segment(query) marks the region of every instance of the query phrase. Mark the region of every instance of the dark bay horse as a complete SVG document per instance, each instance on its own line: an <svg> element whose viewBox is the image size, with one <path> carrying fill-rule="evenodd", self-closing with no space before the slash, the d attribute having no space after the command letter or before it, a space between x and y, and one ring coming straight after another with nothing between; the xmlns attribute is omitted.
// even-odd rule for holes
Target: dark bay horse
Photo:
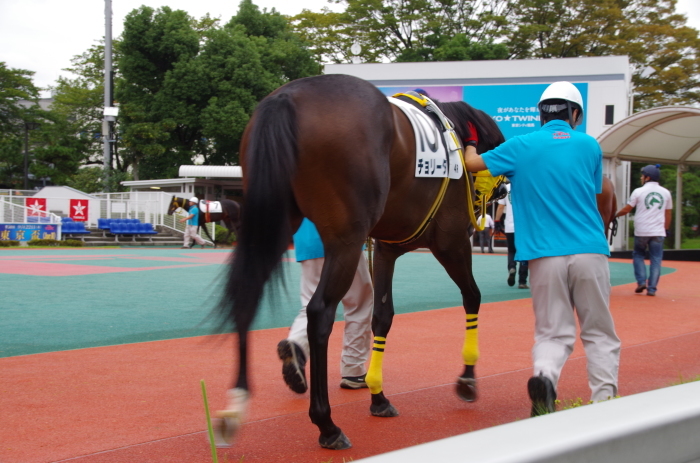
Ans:
<svg viewBox="0 0 700 463"><path fill-rule="evenodd" d="M614 218L617 211L617 200L613 184L611 180L604 176L603 179L603 183L602 192L596 196L598 210L603 221L606 238L612 239L615 235L617 230L617 220Z"/></svg>
<svg viewBox="0 0 700 463"><path fill-rule="evenodd" d="M319 445L333 449L348 449L352 444L332 419L327 386L327 349L337 305L350 287L367 236L375 237L374 276L375 292L373 321L374 345L366 381L371 391L371 414L386 417L398 415L382 390L382 358L394 315L392 280L396 258L419 247L429 248L461 291L466 318L463 364L457 380L457 391L462 400L473 401L476 397L475 365L478 358L478 315L481 295L472 273L471 232L467 198L474 194L471 176L465 173L459 180L449 180L442 205L421 236L409 244L400 244L422 225L443 184L440 178L416 178L415 136L407 117L373 85L361 79L343 75L325 75L292 81L261 100L244 133L240 150L246 205L242 213L240 239L231 264L220 313L238 332L239 366L226 410L219 411L218 436L229 443L244 416L248 398L248 333L266 283L278 275L279 263L303 217L307 217L316 225L325 249L325 260L319 284L307 307L310 350L310 418L320 431ZM503 142L502 134L491 117L463 103L443 103L440 107L455 124L458 137L463 141L469 134L467 120L475 125L480 138L477 148L480 153Z"/></svg>
<svg viewBox="0 0 700 463"><path fill-rule="evenodd" d="M198 226L202 227L209 240L216 246L213 239L210 235L208 229L204 226L206 223L223 221L228 231L224 242L227 242L231 232L233 231L238 239L240 224L241 209L239 203L235 201L226 199L220 200L223 212L206 214L200 210L200 222ZM173 196L167 211L167 215L172 215L178 208L182 208L186 211L190 211L189 199Z"/></svg>

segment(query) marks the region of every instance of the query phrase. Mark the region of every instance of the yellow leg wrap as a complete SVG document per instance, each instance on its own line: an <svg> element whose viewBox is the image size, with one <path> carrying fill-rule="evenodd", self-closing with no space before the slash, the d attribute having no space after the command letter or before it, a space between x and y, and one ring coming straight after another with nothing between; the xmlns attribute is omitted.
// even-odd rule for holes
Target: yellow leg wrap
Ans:
<svg viewBox="0 0 700 463"><path fill-rule="evenodd" d="M384 337L375 336L369 369L367 374L365 380L372 394L378 394L382 392L382 387L383 381L382 376L383 360L386 338Z"/></svg>
<svg viewBox="0 0 700 463"><path fill-rule="evenodd" d="M478 315L468 314L466 317L466 324L465 339L462 352L463 360L465 365L474 366L479 358L478 337Z"/></svg>

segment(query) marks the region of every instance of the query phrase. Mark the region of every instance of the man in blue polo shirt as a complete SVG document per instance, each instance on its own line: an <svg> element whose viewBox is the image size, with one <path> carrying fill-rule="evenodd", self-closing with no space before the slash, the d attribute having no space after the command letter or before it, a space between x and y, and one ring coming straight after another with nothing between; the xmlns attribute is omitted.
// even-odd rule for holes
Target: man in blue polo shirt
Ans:
<svg viewBox="0 0 700 463"><path fill-rule="evenodd" d="M544 91L538 105L543 126L540 130L511 139L494 149L479 156L471 145L465 148L467 169L473 172L488 169L492 175L505 175L510 179L512 192L519 200L513 204L514 221L519 225L516 239L516 261L529 261L535 321L535 343L533 350L534 375L528 382L528 390L532 403L532 416L553 412L557 385L562 368L573 349L576 333L575 312L581 327L581 337L587 358L589 384L594 402L610 399L617 395L620 344L609 308L610 282L608 262L609 250L596 204L596 194L602 191L602 151L594 137L574 130L583 118L583 100L577 88L569 82L555 82Z"/></svg>

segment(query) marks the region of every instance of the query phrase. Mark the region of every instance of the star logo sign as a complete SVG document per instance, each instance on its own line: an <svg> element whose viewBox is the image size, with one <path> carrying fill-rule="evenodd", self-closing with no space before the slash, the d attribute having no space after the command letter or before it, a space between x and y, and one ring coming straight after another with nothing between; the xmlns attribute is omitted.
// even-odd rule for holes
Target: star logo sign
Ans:
<svg viewBox="0 0 700 463"><path fill-rule="evenodd" d="M81 203L79 202L74 206L73 207L75 211L75 216L84 216L84 212L85 206Z"/></svg>
<svg viewBox="0 0 700 463"><path fill-rule="evenodd" d="M30 215L40 215L43 211L43 206L40 202L36 201L34 203L29 205Z"/></svg>

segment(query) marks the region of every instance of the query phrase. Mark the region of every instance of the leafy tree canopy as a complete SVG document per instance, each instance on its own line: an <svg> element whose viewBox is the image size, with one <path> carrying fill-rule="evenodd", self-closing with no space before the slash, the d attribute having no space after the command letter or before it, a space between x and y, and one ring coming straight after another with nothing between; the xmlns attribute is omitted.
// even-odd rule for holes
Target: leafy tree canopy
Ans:
<svg viewBox="0 0 700 463"><path fill-rule="evenodd" d="M238 148L243 130L257 102L273 90L290 80L320 73L320 68L304 45L291 31L285 18L274 10L261 12L250 0L242 0L237 15L222 27L208 16L198 21L179 10L142 7L130 13L126 19L123 37L118 46L120 77L117 81L115 97L120 103L121 136L126 158L133 165L135 178L162 178L176 175L179 165L192 163L197 155L202 156L205 164L232 164L238 161Z"/></svg>
<svg viewBox="0 0 700 463"><path fill-rule="evenodd" d="M507 42L513 58L554 58L586 56L628 55L635 70L633 77L635 96L635 110L670 104L691 104L700 101L698 76L700 72L700 43L697 30L687 26L685 17L675 12L676 0L516 0L507 19L512 26ZM644 70L652 70L648 76Z"/></svg>
<svg viewBox="0 0 700 463"><path fill-rule="evenodd" d="M508 48L495 42L505 34L507 23L506 19L511 7L511 0L487 0L481 1L459 0L338 0L334 3L345 4L347 9L341 13L333 12L326 8L320 14L306 10L291 19L294 29L303 39L309 41L317 57L322 61L339 63L351 61L352 56L350 49L353 43L358 43L362 48L360 59L365 62L408 61L433 61L479 59L504 59L508 57Z"/></svg>
<svg viewBox="0 0 700 463"><path fill-rule="evenodd" d="M0 186L8 188L22 188L24 179L24 160L23 141L25 128L25 123L33 123L35 118L30 109L33 105L21 104L22 100L29 103L36 102L40 90L32 83L32 71L7 67L5 62L0 62Z"/></svg>

